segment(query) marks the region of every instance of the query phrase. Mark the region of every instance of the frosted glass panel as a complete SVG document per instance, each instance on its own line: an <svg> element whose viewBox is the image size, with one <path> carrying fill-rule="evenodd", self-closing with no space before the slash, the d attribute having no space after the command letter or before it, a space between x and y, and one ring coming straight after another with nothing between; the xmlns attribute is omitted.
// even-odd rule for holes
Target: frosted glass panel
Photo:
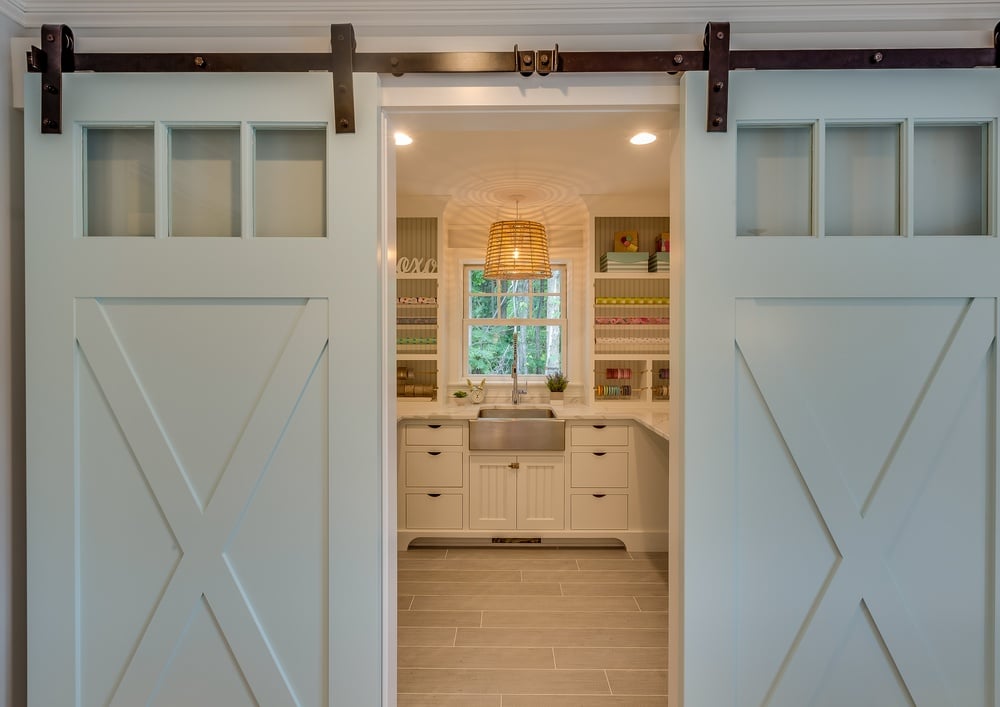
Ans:
<svg viewBox="0 0 1000 707"><path fill-rule="evenodd" d="M154 141L152 128L87 128L84 133L85 151L85 236L154 236Z"/></svg>
<svg viewBox="0 0 1000 707"><path fill-rule="evenodd" d="M988 231L987 214L987 200L988 134L986 125L917 125L914 130L914 235L986 235Z"/></svg>
<svg viewBox="0 0 1000 707"><path fill-rule="evenodd" d="M290 236L322 237L326 235L326 132L325 128L310 129L257 129L255 135L255 189L254 193L255 235L259 237Z"/></svg>
<svg viewBox="0 0 1000 707"><path fill-rule="evenodd" d="M826 131L826 202L825 206L826 236L860 236L899 235L900 152L899 125L881 126L829 126Z"/></svg>
<svg viewBox="0 0 1000 707"><path fill-rule="evenodd" d="M170 134L171 161L170 166L170 236L240 236L240 128L212 129L186 129L174 128Z"/></svg>
<svg viewBox="0 0 1000 707"><path fill-rule="evenodd" d="M812 236L812 126L740 126L737 130L737 236L765 235L770 236Z"/></svg>

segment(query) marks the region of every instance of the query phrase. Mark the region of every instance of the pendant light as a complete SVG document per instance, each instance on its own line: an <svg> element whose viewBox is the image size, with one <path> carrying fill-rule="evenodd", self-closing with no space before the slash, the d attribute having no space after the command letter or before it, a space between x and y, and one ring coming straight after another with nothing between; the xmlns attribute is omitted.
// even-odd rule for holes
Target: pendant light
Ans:
<svg viewBox="0 0 1000 707"><path fill-rule="evenodd" d="M518 203L515 197L515 220L503 220L494 222L490 228L485 261L484 277L488 279L515 280L548 279L552 275L546 230L540 222L519 219Z"/></svg>

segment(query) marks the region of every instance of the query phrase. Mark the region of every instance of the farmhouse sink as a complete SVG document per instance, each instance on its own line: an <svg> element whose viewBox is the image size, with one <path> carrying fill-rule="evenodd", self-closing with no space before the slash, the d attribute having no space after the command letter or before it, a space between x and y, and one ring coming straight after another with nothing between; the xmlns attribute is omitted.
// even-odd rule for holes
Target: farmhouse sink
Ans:
<svg viewBox="0 0 1000 707"><path fill-rule="evenodd" d="M565 449L565 420L556 419L552 410L547 408L484 408L479 410L477 418L469 420L469 448L473 451L561 451Z"/></svg>
<svg viewBox="0 0 1000 707"><path fill-rule="evenodd" d="M553 411L548 408L481 408L478 413L478 418L501 419L553 419L556 417Z"/></svg>

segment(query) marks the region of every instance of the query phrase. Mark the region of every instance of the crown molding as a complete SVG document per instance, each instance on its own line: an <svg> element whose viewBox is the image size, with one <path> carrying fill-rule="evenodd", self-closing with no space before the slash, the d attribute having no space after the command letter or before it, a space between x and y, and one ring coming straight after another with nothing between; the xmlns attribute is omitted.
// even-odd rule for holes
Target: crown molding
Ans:
<svg viewBox="0 0 1000 707"><path fill-rule="evenodd" d="M24 5L14 0L0 0L0 15L4 16L23 27L25 26L25 15L26 13Z"/></svg>
<svg viewBox="0 0 1000 707"><path fill-rule="evenodd" d="M550 0L542 5L533 0L440 0L422 3L415 0L294 0L287 2L220 0L21 0L0 0L0 11L28 29L48 23L63 23L75 28L209 30L223 28L278 31L320 29L332 23L352 22L359 33L372 36L417 33L427 35L488 35L513 32L532 34L551 32L594 35L605 32L682 33L702 30L708 20L724 20L739 26L740 31L857 30L861 27L902 30L941 29L990 31L999 18L996 0L883 0L875 3L868 0L627 0L610 4L605 0Z"/></svg>

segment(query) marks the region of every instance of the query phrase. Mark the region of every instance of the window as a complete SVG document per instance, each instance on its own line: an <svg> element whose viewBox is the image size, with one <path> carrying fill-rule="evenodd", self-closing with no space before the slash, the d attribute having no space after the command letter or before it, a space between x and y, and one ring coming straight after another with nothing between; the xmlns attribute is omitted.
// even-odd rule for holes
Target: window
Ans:
<svg viewBox="0 0 1000 707"><path fill-rule="evenodd" d="M551 278L538 280L489 280L484 277L482 265L465 267L465 375L469 377L510 375L514 358L513 343L514 331L518 331L518 374L542 376L564 368L565 356L563 346L566 325L564 296L565 266L553 265Z"/></svg>

